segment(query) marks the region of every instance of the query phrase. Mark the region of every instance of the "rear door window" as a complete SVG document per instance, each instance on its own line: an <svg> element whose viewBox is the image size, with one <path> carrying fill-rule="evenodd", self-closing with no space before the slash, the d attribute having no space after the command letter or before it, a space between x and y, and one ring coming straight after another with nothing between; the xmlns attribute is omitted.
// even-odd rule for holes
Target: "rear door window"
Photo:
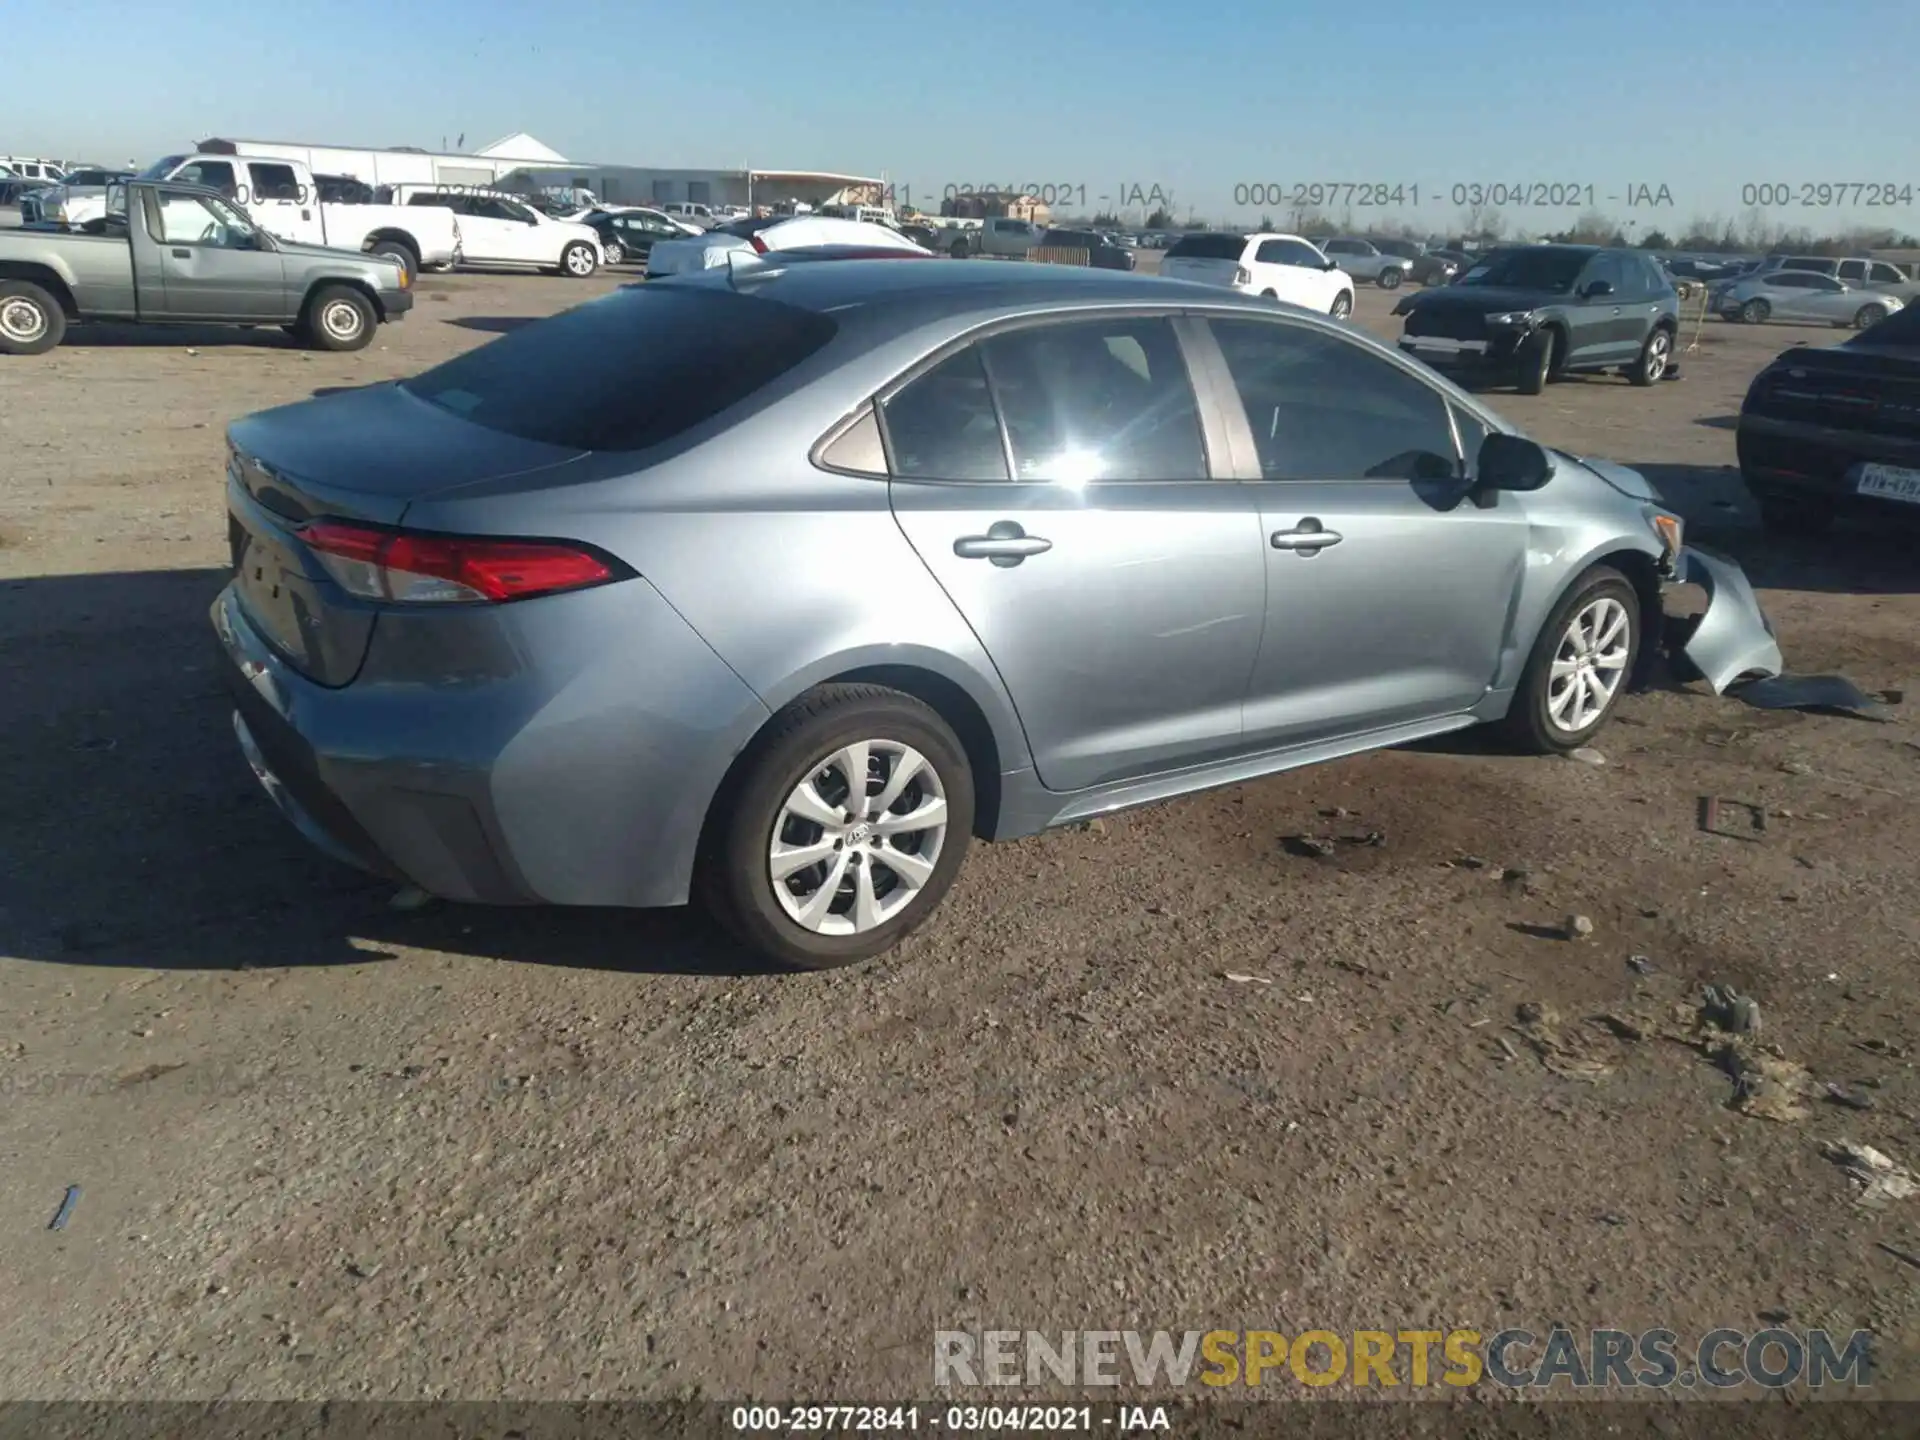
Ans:
<svg viewBox="0 0 1920 1440"><path fill-rule="evenodd" d="M1838 280L1854 283L1864 282L1867 274L1867 261L1854 259L1840 261L1836 272Z"/></svg>
<svg viewBox="0 0 1920 1440"><path fill-rule="evenodd" d="M829 317L760 297L717 291L648 286L628 289L526 326L402 383L402 388L420 399L485 427L524 439L584 450L636 451L664 443L740 403L826 345L838 328Z"/></svg>
<svg viewBox="0 0 1920 1440"><path fill-rule="evenodd" d="M1210 479L1194 391L1171 322L1157 318L1117 318L1042 324L992 337L982 345L995 396L1004 419L1017 481L1032 483L1190 481Z"/></svg>
<svg viewBox="0 0 1920 1440"><path fill-rule="evenodd" d="M302 201L303 188L292 165L274 163L250 162L248 166L254 198L263 201Z"/></svg>

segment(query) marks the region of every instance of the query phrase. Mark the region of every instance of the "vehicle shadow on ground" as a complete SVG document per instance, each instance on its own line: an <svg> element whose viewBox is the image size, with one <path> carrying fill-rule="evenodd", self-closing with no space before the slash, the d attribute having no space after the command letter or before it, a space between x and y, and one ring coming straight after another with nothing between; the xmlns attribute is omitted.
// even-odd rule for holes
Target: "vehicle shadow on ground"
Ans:
<svg viewBox="0 0 1920 1440"><path fill-rule="evenodd" d="M0 692L0 955L65 964L203 970L365 963L414 947L524 963L655 973L725 976L779 972L726 938L695 912L502 909L436 903L415 912L390 908L394 887L345 869L310 850L267 800L237 751L224 675L206 612L226 577L223 570L201 569L0 580L0 670L17 680Z"/></svg>
<svg viewBox="0 0 1920 1440"><path fill-rule="evenodd" d="M225 348L242 346L286 350L307 348L273 324L265 322L252 329L229 325L130 325L99 322L72 325L67 334L64 348Z"/></svg>
<svg viewBox="0 0 1920 1440"><path fill-rule="evenodd" d="M1897 516L1878 515L1842 518L1828 534L1776 535L1762 529L1750 494L1736 467L1625 461L1652 482L1669 504L1687 520L1688 538L1737 559L1755 587L1830 594L1887 595L1920 593L1920 508L1910 525L1897 524Z"/></svg>
<svg viewBox="0 0 1920 1440"><path fill-rule="evenodd" d="M447 323L462 328L489 333L504 334L535 323L545 317L523 316L464 316L451 318Z"/></svg>

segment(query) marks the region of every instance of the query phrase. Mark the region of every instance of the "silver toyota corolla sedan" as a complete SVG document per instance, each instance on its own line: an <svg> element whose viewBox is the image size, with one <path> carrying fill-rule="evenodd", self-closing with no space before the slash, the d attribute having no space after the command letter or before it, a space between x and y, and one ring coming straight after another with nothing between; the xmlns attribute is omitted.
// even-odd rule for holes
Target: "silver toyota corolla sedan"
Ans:
<svg viewBox="0 0 1920 1440"><path fill-rule="evenodd" d="M798 966L830 966L879 953L934 910L974 838L1000 839L1301 765L1495 721L1523 751L1568 751L1592 738L1659 644L1663 584L1684 578L1710 593L1684 654L1717 690L1745 674L1778 672L1779 652L1738 566L1682 544L1681 523L1637 472L1542 449L1448 383L1341 323L1212 288L1064 266L847 263L767 266L636 286L514 332L414 378L266 412L232 426L227 490L234 577L213 608L239 700L234 725L249 765L296 826L331 855L457 901L668 906L698 895L746 943Z"/></svg>

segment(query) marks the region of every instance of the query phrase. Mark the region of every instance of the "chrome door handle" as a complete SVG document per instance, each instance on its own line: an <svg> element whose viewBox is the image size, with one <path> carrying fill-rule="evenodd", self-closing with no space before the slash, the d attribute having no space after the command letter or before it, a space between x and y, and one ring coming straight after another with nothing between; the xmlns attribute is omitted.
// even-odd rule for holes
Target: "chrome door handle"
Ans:
<svg viewBox="0 0 1920 1440"><path fill-rule="evenodd" d="M1019 564L1028 556L1044 553L1052 548L1052 542L1045 538L1027 535L1021 526L1012 521L999 521L990 526L987 534L966 536L956 539L953 546L954 553L961 558L987 558L994 564L1003 568Z"/></svg>
<svg viewBox="0 0 1920 1440"><path fill-rule="evenodd" d="M1341 534L1323 527L1317 518L1307 516L1293 530L1273 532L1270 538L1273 548L1293 550L1313 554L1326 547L1339 543L1344 538Z"/></svg>

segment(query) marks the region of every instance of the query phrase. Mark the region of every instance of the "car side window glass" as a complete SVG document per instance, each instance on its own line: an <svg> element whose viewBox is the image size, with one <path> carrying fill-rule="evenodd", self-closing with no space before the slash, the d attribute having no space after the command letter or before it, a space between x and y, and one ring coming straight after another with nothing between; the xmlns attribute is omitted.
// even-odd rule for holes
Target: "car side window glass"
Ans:
<svg viewBox="0 0 1920 1440"><path fill-rule="evenodd" d="M178 170L172 178L182 182L207 186L230 195L237 191L233 168L229 163L214 161L198 161L187 165Z"/></svg>
<svg viewBox="0 0 1920 1440"><path fill-rule="evenodd" d="M882 408L891 474L904 480L1007 481L1008 474L1002 433L978 347L968 345L887 399Z"/></svg>
<svg viewBox="0 0 1920 1440"><path fill-rule="evenodd" d="M295 171L289 165L253 162L248 165L254 198L258 200L298 201L302 199L302 188Z"/></svg>
<svg viewBox="0 0 1920 1440"><path fill-rule="evenodd" d="M235 246L235 239L224 217L199 196L164 192L156 197L158 203L157 232L154 219L150 214L149 231L158 242L173 245L201 245L228 248Z"/></svg>
<svg viewBox="0 0 1920 1440"><path fill-rule="evenodd" d="M1279 321L1209 320L1242 402L1265 480L1449 478L1457 474L1457 455L1446 400L1436 389L1363 345L1308 326Z"/></svg>
<svg viewBox="0 0 1920 1440"><path fill-rule="evenodd" d="M1286 257L1286 247L1285 242L1274 240L1260 242L1255 255L1256 263L1279 264L1289 263Z"/></svg>
<svg viewBox="0 0 1920 1440"><path fill-rule="evenodd" d="M1583 293L1596 282L1604 282L1612 286L1613 296L1619 296L1624 288L1625 282L1617 256L1604 252L1594 256L1587 266L1580 282L1580 289Z"/></svg>
<svg viewBox="0 0 1920 1440"><path fill-rule="evenodd" d="M1904 283L1907 278L1893 265L1883 262L1873 262L1870 271L1870 279L1872 283L1888 283L1897 284Z"/></svg>
<svg viewBox="0 0 1920 1440"><path fill-rule="evenodd" d="M820 452L820 462L830 469L884 478L887 473L885 450L874 408L870 405L863 408L858 418Z"/></svg>
<svg viewBox="0 0 1920 1440"><path fill-rule="evenodd" d="M1319 269L1324 263L1321 254L1312 247L1300 241L1284 240L1276 243L1282 247L1282 263L1308 268Z"/></svg>
<svg viewBox="0 0 1920 1440"><path fill-rule="evenodd" d="M1866 277L1866 262L1862 260L1845 260L1838 265L1837 276L1841 281L1863 281Z"/></svg>
<svg viewBox="0 0 1920 1440"><path fill-rule="evenodd" d="M1195 481L1210 478L1196 399L1172 324L1166 319L1116 318L1040 325L995 336L982 345L997 402L1005 421L1017 481L1025 483L1083 484L1097 482Z"/></svg>

